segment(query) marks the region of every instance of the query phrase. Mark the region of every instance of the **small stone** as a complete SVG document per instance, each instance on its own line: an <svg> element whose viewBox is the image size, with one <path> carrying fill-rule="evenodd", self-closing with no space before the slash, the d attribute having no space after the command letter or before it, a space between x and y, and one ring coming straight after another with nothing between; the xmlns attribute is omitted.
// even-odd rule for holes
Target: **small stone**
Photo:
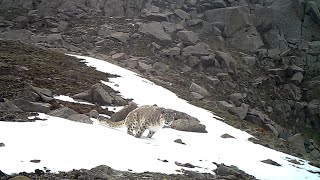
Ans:
<svg viewBox="0 0 320 180"><path fill-rule="evenodd" d="M40 163L41 161L42 160L33 159L35 160L30 160L30 162L35 163Z"/></svg>
<svg viewBox="0 0 320 180"><path fill-rule="evenodd" d="M174 140L174 142L185 145L185 144L181 139L178 139Z"/></svg>
<svg viewBox="0 0 320 180"><path fill-rule="evenodd" d="M92 118L96 118L96 120L99 116L99 112L96 110L94 109L89 112L89 117Z"/></svg>
<svg viewBox="0 0 320 180"><path fill-rule="evenodd" d="M266 159L268 160L262 160L261 162L272 165L277 166L282 166L280 164L270 159Z"/></svg>
<svg viewBox="0 0 320 180"><path fill-rule="evenodd" d="M0 147L4 147L6 145L4 143L0 143Z"/></svg>
<svg viewBox="0 0 320 180"><path fill-rule="evenodd" d="M234 137L226 133L226 134L221 135L220 137L223 138L234 138Z"/></svg>

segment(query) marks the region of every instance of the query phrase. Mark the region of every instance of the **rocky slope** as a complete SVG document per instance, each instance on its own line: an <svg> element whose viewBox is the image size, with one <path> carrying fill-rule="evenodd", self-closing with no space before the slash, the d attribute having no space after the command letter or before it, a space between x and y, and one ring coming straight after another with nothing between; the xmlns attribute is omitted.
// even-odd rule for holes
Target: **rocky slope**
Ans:
<svg viewBox="0 0 320 180"><path fill-rule="evenodd" d="M192 103L205 108L223 117L223 121L236 127L245 130L259 138L258 143L281 151L312 160L317 164L320 157L319 147L320 113L320 20L320 1L284 0L183 0L176 1L166 0L152 0L148 1L138 0L127 1L119 0L62 0L58 1L38 0L0 0L0 39L18 41L56 52L83 54L101 58L132 70L171 90ZM56 73L62 73L63 81L75 82L72 86L57 85L28 78L28 62L14 53L32 54L32 59L56 59L56 66L68 67L77 65L60 62L58 54L38 55L34 49L14 49L8 53L7 41L1 41L1 77L4 83L21 83L18 87L1 86L2 96L14 101L15 94L22 90L21 82L28 82L38 87L51 89L54 93L74 95L89 89L97 79L91 74L87 74L94 79L79 80L75 69L61 71L57 68L49 71ZM112 98L101 103L113 103L126 104L113 93ZM20 73L25 73L22 79L15 79ZM40 63L31 65L37 67Z"/></svg>

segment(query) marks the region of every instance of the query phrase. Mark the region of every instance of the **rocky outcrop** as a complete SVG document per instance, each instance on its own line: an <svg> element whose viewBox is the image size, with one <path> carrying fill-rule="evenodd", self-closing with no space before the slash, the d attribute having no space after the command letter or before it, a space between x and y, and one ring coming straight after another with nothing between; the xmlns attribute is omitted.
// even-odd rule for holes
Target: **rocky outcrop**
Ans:
<svg viewBox="0 0 320 180"><path fill-rule="evenodd" d="M146 23L141 25L139 29L139 31L160 41L167 42L171 42L172 40L171 36L165 32L161 23L159 22L149 22L151 23Z"/></svg>

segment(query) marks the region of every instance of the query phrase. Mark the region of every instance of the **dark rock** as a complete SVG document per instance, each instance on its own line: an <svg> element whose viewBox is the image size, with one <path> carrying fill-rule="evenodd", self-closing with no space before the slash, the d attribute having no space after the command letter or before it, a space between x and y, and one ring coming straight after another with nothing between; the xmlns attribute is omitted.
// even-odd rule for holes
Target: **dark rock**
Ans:
<svg viewBox="0 0 320 180"><path fill-rule="evenodd" d="M298 101L300 101L302 97L302 93L301 88L295 85L290 83L291 84L285 84L283 87L284 90L291 99Z"/></svg>
<svg viewBox="0 0 320 180"><path fill-rule="evenodd" d="M5 173L0 170L0 178L3 177L7 176Z"/></svg>
<svg viewBox="0 0 320 180"><path fill-rule="evenodd" d="M31 102L23 99L17 99L13 101L14 104L21 109L26 112L36 112L47 113L49 112L52 105L48 103L35 102Z"/></svg>
<svg viewBox="0 0 320 180"><path fill-rule="evenodd" d="M237 66L235 61L231 55L230 54L219 51L216 51L215 54L216 55L216 59L217 59L221 66L221 68L227 68L229 74L237 76L238 75Z"/></svg>
<svg viewBox="0 0 320 180"><path fill-rule="evenodd" d="M0 102L0 111L16 112L23 112L23 110L22 110L18 107L12 102L11 101L8 101L4 102Z"/></svg>
<svg viewBox="0 0 320 180"><path fill-rule="evenodd" d="M73 114L67 117L69 118L66 119L73 121L83 123L89 124L93 124L93 122L87 115L83 114Z"/></svg>
<svg viewBox="0 0 320 180"><path fill-rule="evenodd" d="M115 121L115 122L124 120L126 117L130 112L138 107L137 104L136 104L132 102L129 103L129 104L117 112L112 115L110 119L111 121Z"/></svg>
<svg viewBox="0 0 320 180"><path fill-rule="evenodd" d="M260 117L253 115L248 115L245 117L245 121L246 120L253 123L254 124L255 124L260 127L262 127L263 123L263 121Z"/></svg>
<svg viewBox="0 0 320 180"><path fill-rule="evenodd" d="M42 160L33 159L35 160L30 160L30 162L35 163L40 163L41 161Z"/></svg>
<svg viewBox="0 0 320 180"><path fill-rule="evenodd" d="M139 26L139 31L158 40L160 41L167 42L172 42L172 39L170 35L165 32L161 23L159 22L149 22L151 23L147 23L141 24L140 28Z"/></svg>
<svg viewBox="0 0 320 180"><path fill-rule="evenodd" d="M227 165L221 164L215 164L217 165L217 169L215 171L216 174L222 176L234 175L234 176L238 177L242 174L236 170L226 166Z"/></svg>
<svg viewBox="0 0 320 180"><path fill-rule="evenodd" d="M60 21L58 26L57 29L61 32L65 31L67 28L69 24L68 22L64 21Z"/></svg>
<svg viewBox="0 0 320 180"><path fill-rule="evenodd" d="M174 142L185 145L185 144L181 139L178 139L174 140Z"/></svg>
<svg viewBox="0 0 320 180"><path fill-rule="evenodd" d="M184 44L189 45L194 45L199 39L197 35L198 34L196 34L192 31L179 31L177 34L177 36Z"/></svg>
<svg viewBox="0 0 320 180"><path fill-rule="evenodd" d="M262 160L261 162L272 165L277 166L282 166L280 164L270 159L266 159L268 160Z"/></svg>
<svg viewBox="0 0 320 180"><path fill-rule="evenodd" d="M304 77L302 73L300 72L295 73L290 79L290 83L291 82L296 85L299 85L302 81Z"/></svg>
<svg viewBox="0 0 320 180"><path fill-rule="evenodd" d="M279 133L275 127L271 124L267 123L268 124L264 124L263 127L265 129L268 131L272 132L276 137L279 137Z"/></svg>
<svg viewBox="0 0 320 180"><path fill-rule="evenodd" d="M48 102L52 101L53 99L52 91L48 89L44 88L41 88L30 85L32 84L27 84L23 93L29 94L27 93L31 91L32 91L39 95L40 97L39 101ZM32 101L31 98L30 101ZM27 100L29 100L28 98ZM36 100L35 98L34 100Z"/></svg>
<svg viewBox="0 0 320 180"><path fill-rule="evenodd" d="M0 147L5 147L5 144L4 143L0 143ZM1 174L0 176L1 178Z"/></svg>
<svg viewBox="0 0 320 180"><path fill-rule="evenodd" d="M311 157L313 157L315 159L319 159L320 157L320 152L316 149L312 150L310 153Z"/></svg>
<svg viewBox="0 0 320 180"><path fill-rule="evenodd" d="M288 138L288 140L298 151L299 149L299 151L302 155L306 155L307 154L306 151L304 144L304 139L301 134L295 134L295 135Z"/></svg>
<svg viewBox="0 0 320 180"><path fill-rule="evenodd" d="M92 97L90 96L89 91L85 91L80 93L79 93L72 96L72 98L76 99L85 100L91 102L92 101Z"/></svg>
<svg viewBox="0 0 320 180"><path fill-rule="evenodd" d="M190 168L194 168L198 166L195 166L189 163L180 163L176 161L175 160L175 164L178 166Z"/></svg>
<svg viewBox="0 0 320 180"><path fill-rule="evenodd" d="M19 41L27 43L30 43L31 41L31 37L32 33L30 31L23 29L19 30L16 30L8 31L1 33L0 34L0 39L11 40L15 41Z"/></svg>
<svg viewBox="0 0 320 180"><path fill-rule="evenodd" d="M70 116L76 114L80 114L78 113L72 109L71 109L67 107L63 107L52 111L47 114L49 115L59 117L67 119Z"/></svg>
<svg viewBox="0 0 320 180"><path fill-rule="evenodd" d="M155 69L158 73L158 71L161 72L165 72L169 70L169 66L161 62L155 62L153 65L153 69Z"/></svg>
<svg viewBox="0 0 320 180"><path fill-rule="evenodd" d="M202 95L203 96L208 96L210 95L208 91L203 87L200 86L193 82L192 82L189 88L189 89L191 92L195 92Z"/></svg>
<svg viewBox="0 0 320 180"><path fill-rule="evenodd" d="M163 22L161 21L165 22L168 21L168 14L156 13L147 13L145 16L146 20L151 21Z"/></svg>
<svg viewBox="0 0 320 180"><path fill-rule="evenodd" d="M198 66L200 63L201 62L199 58L195 56L190 56L187 60L187 65L193 68Z"/></svg>
<svg viewBox="0 0 320 180"><path fill-rule="evenodd" d="M223 138L234 138L234 137L228 134L224 134L219 137Z"/></svg>
<svg viewBox="0 0 320 180"><path fill-rule="evenodd" d="M194 46L189 46L185 47L182 51L183 51L182 54L186 56L194 55L195 56L205 56L210 54L210 52L207 45L204 43L199 43Z"/></svg>

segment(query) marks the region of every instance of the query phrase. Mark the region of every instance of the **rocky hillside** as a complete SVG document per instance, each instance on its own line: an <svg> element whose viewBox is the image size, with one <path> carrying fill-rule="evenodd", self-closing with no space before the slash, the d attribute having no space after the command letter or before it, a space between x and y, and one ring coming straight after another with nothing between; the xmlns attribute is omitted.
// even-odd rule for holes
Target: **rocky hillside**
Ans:
<svg viewBox="0 0 320 180"><path fill-rule="evenodd" d="M61 0L57 1L43 0L0 0L0 24L1 54L0 59L1 79L5 80L0 93L3 98L14 100L14 94L21 90L22 86L12 88L6 84L16 82L10 79L26 69L28 62L18 55L24 53L29 54L34 59L56 59L59 66L63 67L71 65L59 61L61 52L87 55L98 57L134 71L160 85L164 86L192 103L205 108L223 117L223 121L236 127L245 130L259 138L257 143L318 162L320 158L319 136L320 122L320 0L129 0ZM96 83L93 79L81 84L76 83L68 88L57 86L48 87L46 82L31 80L27 74L18 82L25 81L39 87L48 88L57 93L74 95L87 89ZM45 50L55 51L38 55L34 49L23 50L14 48L8 54L7 40L19 41ZM78 72L58 69L52 70L53 73L65 72L66 81L73 81Z"/></svg>

